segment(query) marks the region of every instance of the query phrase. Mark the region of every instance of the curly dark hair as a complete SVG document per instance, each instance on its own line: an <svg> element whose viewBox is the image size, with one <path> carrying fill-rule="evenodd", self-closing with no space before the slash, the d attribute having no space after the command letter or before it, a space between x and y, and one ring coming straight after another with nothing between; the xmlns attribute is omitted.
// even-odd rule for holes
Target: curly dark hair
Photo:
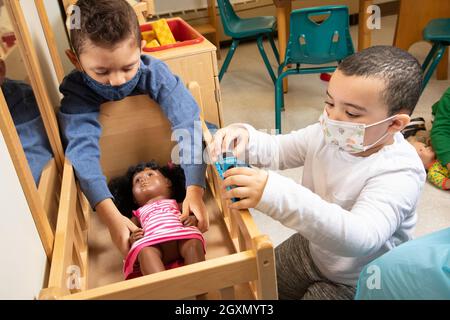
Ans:
<svg viewBox="0 0 450 320"><path fill-rule="evenodd" d="M154 170L158 170L164 176L170 180L172 185L171 190L173 199L180 203L184 200L186 194L185 181L185 177L183 169L177 165L168 165L161 167L154 161L143 162L129 168L126 174L122 176L114 178L107 184L114 198L114 203L122 214L127 217L132 217L132 211L138 209L138 205L135 203L132 192L133 180L134 175L142 171L147 168Z"/></svg>
<svg viewBox="0 0 450 320"><path fill-rule="evenodd" d="M383 94L383 98L389 109L389 116L396 114L404 110L411 116L419 99L421 94L423 78L423 73L420 65L416 58L404 50L391 46L373 46L356 53L346 58L339 64L338 68L344 75L349 76L374 77L384 80L385 84L385 88Z"/></svg>
<svg viewBox="0 0 450 320"><path fill-rule="evenodd" d="M137 46L140 48L141 38L142 40L139 24L136 13L129 3L125 0L79 0L75 5L79 8L80 20L80 28L73 28L69 30L70 34L70 41L75 52L78 56L82 53L86 40L90 40L94 45L106 48L112 48L119 43L131 37L135 38Z"/></svg>

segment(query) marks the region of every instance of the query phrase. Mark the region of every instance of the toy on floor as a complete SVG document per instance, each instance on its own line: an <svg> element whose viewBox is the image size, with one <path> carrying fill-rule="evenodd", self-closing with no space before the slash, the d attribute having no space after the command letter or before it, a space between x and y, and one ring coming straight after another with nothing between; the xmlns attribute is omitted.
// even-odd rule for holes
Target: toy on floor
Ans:
<svg viewBox="0 0 450 320"><path fill-rule="evenodd" d="M237 160L237 158L230 152L226 153L223 153L219 160L214 163L219 175L222 180L224 179L224 173L228 170L237 167L248 167L250 166L241 161ZM234 198L233 197L232 202L236 202L240 200L239 198ZM227 190L231 190L233 188L231 187L227 187Z"/></svg>
<svg viewBox="0 0 450 320"><path fill-rule="evenodd" d="M437 187L443 190L450 190L450 177L449 170L444 166L436 159L436 155L434 151L431 146L424 143L420 141L413 139L407 139L415 148L424 165L424 166L427 171L427 177L428 181Z"/></svg>
<svg viewBox="0 0 450 320"><path fill-rule="evenodd" d="M128 169L126 175L114 179L108 184L116 205L120 212L131 220L136 226L129 238L130 248L123 267L125 279L129 279L162 271L178 266L196 263L205 260L205 241L202 234L196 226L198 222L195 216L191 215L184 221L180 220L181 212L178 204L184 200L186 193L184 172L181 167L170 164L164 167L160 167L154 162L139 164Z"/></svg>

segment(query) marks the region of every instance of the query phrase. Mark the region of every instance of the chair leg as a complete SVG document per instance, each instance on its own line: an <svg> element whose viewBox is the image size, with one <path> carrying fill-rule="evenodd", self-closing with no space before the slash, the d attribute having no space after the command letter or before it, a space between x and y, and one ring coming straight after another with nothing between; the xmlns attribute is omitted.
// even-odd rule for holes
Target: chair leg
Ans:
<svg viewBox="0 0 450 320"><path fill-rule="evenodd" d="M273 82L275 85L276 79L276 77L271 66L264 49L263 42L263 36L259 36L257 39L257 43L258 47L259 50L266 67Z"/></svg>
<svg viewBox="0 0 450 320"><path fill-rule="evenodd" d="M275 127L277 131L277 133L281 133L281 112L283 108L284 110L284 101L283 84L283 80L284 76L280 75L276 81L275 88Z"/></svg>
<svg viewBox="0 0 450 320"><path fill-rule="evenodd" d="M219 75L219 82L221 81L224 75L227 70L233 56L235 52L237 47L239 44L239 40L233 39L232 43L228 52L225 60L221 68Z"/></svg>
<svg viewBox="0 0 450 320"><path fill-rule="evenodd" d="M434 43L430 51L427 56L422 65L422 71L425 72L428 66L432 59L435 55L439 47L439 45L438 43Z"/></svg>
<svg viewBox="0 0 450 320"><path fill-rule="evenodd" d="M275 57L278 63L279 65L280 63L279 52L275 44L275 42L272 34L269 34L269 40Z"/></svg>
<svg viewBox="0 0 450 320"><path fill-rule="evenodd" d="M426 72L424 76L423 86L422 87L422 91L424 90L427 84L430 79L436 68L443 56L446 49L446 47L441 44L437 44L438 48L434 51L436 51L436 55L434 57L430 66ZM428 59L428 55L426 59L427 61ZM432 50L433 51L434 47Z"/></svg>

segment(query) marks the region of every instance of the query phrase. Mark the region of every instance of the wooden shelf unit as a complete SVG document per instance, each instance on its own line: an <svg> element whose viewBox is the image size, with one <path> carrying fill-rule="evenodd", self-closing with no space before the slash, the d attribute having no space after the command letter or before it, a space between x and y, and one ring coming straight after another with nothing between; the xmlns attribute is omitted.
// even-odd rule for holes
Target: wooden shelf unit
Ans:
<svg viewBox="0 0 450 320"><path fill-rule="evenodd" d="M217 59L220 59L220 36L218 28L217 19L216 0L208 0L208 14L209 22L207 23L195 25L193 26L200 34L205 35L213 35L212 43L217 47L216 55L217 53Z"/></svg>

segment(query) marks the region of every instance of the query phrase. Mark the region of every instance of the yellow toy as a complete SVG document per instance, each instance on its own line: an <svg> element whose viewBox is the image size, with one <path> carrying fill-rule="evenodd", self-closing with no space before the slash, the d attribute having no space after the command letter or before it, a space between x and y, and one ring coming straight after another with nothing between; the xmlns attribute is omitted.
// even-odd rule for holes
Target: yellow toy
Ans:
<svg viewBox="0 0 450 320"><path fill-rule="evenodd" d="M177 43L170 29L166 19L161 19L156 21L151 24L154 31L156 35L156 37L158 41L161 46L173 44Z"/></svg>
<svg viewBox="0 0 450 320"><path fill-rule="evenodd" d="M149 30L151 31L146 31L142 32L142 39L146 41L148 42L146 43L150 43L152 40L156 39L156 35L154 30Z"/></svg>
<svg viewBox="0 0 450 320"><path fill-rule="evenodd" d="M144 47L149 48L160 47L160 43L155 39L154 39L150 41L146 44L146 46Z"/></svg>

